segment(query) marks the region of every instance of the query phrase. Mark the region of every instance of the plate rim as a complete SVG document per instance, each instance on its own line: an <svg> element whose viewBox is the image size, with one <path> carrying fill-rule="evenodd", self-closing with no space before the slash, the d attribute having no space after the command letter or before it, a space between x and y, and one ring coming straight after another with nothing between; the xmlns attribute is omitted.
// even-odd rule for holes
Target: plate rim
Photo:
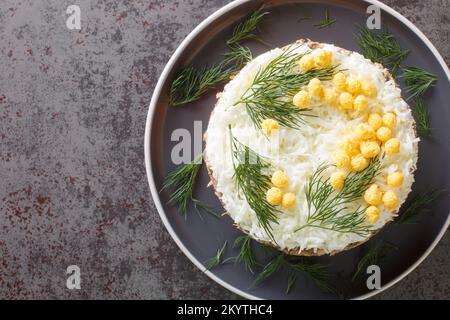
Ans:
<svg viewBox="0 0 450 320"><path fill-rule="evenodd" d="M247 299L254 300L263 300L261 298L243 291L226 282L204 267L202 263L194 257L182 242L170 224L167 218L160 200L153 175L151 162L152 156L150 145L150 140L157 98L161 93L163 85L177 60L188 45L196 36L210 25L215 20L229 11L239 6L253 0L234 0L217 10L206 18L190 32L177 48L165 66L159 78L152 95L146 119L144 142L145 165L147 177L152 197L158 213L165 227L174 241L188 259L199 269L211 279L226 289ZM438 61L447 77L450 83L450 70L440 53L432 43L419 28L414 25L411 21L389 6L377 0L360 0L379 7L396 18L412 31L422 40ZM445 234L450 224L450 213L446 221L438 235L423 254L414 263L395 278L380 288L354 298L356 300L363 300L372 297L396 284L418 267L430 254Z"/></svg>

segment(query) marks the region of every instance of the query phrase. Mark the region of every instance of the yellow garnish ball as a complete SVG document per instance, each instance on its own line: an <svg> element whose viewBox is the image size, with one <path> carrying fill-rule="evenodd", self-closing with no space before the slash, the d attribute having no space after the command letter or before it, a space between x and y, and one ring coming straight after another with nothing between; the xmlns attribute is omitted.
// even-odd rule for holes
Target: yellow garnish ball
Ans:
<svg viewBox="0 0 450 320"><path fill-rule="evenodd" d="M377 90L374 84L371 82L367 80L363 80L362 82L361 80L361 91L364 95L368 97L373 98L377 95Z"/></svg>
<svg viewBox="0 0 450 320"><path fill-rule="evenodd" d="M296 198L294 193L292 193L288 192L283 195L282 198L281 206L286 209L294 206L296 202Z"/></svg>
<svg viewBox="0 0 450 320"><path fill-rule="evenodd" d="M383 118L383 124L387 127L391 129L393 129L396 125L396 116L394 113L390 112L384 114L382 120Z"/></svg>
<svg viewBox="0 0 450 320"><path fill-rule="evenodd" d="M353 104L354 102L353 97L350 93L344 92L340 94L339 99L339 105L341 109L345 110L349 110L353 109Z"/></svg>
<svg viewBox="0 0 450 320"><path fill-rule="evenodd" d="M347 81L347 91L352 94L355 95L359 94L361 90L361 85L360 81L354 78L349 78Z"/></svg>
<svg viewBox="0 0 450 320"><path fill-rule="evenodd" d="M293 104L301 109L306 108L310 105L310 95L307 91L303 90L300 90L293 98Z"/></svg>
<svg viewBox="0 0 450 320"><path fill-rule="evenodd" d="M387 155L392 155L398 153L400 149L400 143L399 139L395 138L392 138L385 142L385 151Z"/></svg>
<svg viewBox="0 0 450 320"><path fill-rule="evenodd" d="M365 191L364 196L364 200L369 204L375 206L380 204L382 200L383 194L383 193L381 189L378 185L374 184L373 184Z"/></svg>
<svg viewBox="0 0 450 320"><path fill-rule="evenodd" d="M363 141L360 143L360 147L361 153L365 158L373 158L377 156L380 152L381 150L379 144L375 141Z"/></svg>
<svg viewBox="0 0 450 320"><path fill-rule="evenodd" d="M315 64L317 68L326 68L331 66L332 64L332 53L331 51L319 49L320 50L317 50L314 58Z"/></svg>
<svg viewBox="0 0 450 320"><path fill-rule="evenodd" d="M339 150L335 152L334 157L336 167L341 168L348 168L350 164L350 158L343 150Z"/></svg>
<svg viewBox="0 0 450 320"><path fill-rule="evenodd" d="M369 126L371 126L373 130L377 130L381 127L383 123L382 118L378 113L372 113L369 115L368 122Z"/></svg>
<svg viewBox="0 0 450 320"><path fill-rule="evenodd" d="M387 175L387 185L390 187L396 187L400 186L403 182L404 178L403 174L399 171L397 171Z"/></svg>
<svg viewBox="0 0 450 320"><path fill-rule="evenodd" d="M277 205L281 203L282 199L282 190L276 187L273 187L269 189L266 194L266 199L269 204L273 205Z"/></svg>
<svg viewBox="0 0 450 320"><path fill-rule="evenodd" d="M377 138L383 142L389 141L388 140L391 138L392 134L392 130L387 127L383 126L378 129L376 135L377 133Z"/></svg>
<svg viewBox="0 0 450 320"><path fill-rule="evenodd" d="M324 88L324 92L323 97L324 102L329 105L334 106L336 103L338 95L336 90L333 88Z"/></svg>
<svg viewBox="0 0 450 320"><path fill-rule="evenodd" d="M357 125L354 130L355 135L360 139L363 140L373 139L375 136L375 132L371 126L370 126L366 123L362 123L358 125Z"/></svg>
<svg viewBox="0 0 450 320"><path fill-rule="evenodd" d="M337 72L333 77L332 81L334 85L338 90L345 91L347 88L347 76L342 72Z"/></svg>
<svg viewBox="0 0 450 320"><path fill-rule="evenodd" d="M354 109L359 112L360 112L364 111L367 107L368 106L368 102L367 98L363 95L359 95L355 98L354 103Z"/></svg>
<svg viewBox="0 0 450 320"><path fill-rule="evenodd" d="M275 187L282 188L284 188L288 186L289 184L289 180L288 178L283 171L279 170L278 170L274 172L272 176L271 181Z"/></svg>
<svg viewBox="0 0 450 320"><path fill-rule="evenodd" d="M358 136L354 134L351 134L345 138L343 143L341 145L342 149L349 155L352 156L358 154L360 151L360 140Z"/></svg>
<svg viewBox="0 0 450 320"><path fill-rule="evenodd" d="M261 126L264 132L267 136L271 136L274 131L278 129L279 129L279 124L276 120L272 119L265 119L261 124Z"/></svg>
<svg viewBox="0 0 450 320"><path fill-rule="evenodd" d="M389 190L390 191L385 192L382 198L383 204L387 209L392 210L396 209L399 203L399 200L397 196L393 191Z"/></svg>
<svg viewBox="0 0 450 320"><path fill-rule="evenodd" d="M365 210L366 219L368 222L373 224L374 223L378 221L380 215L380 211L378 207L374 206L370 206Z"/></svg>
<svg viewBox="0 0 450 320"><path fill-rule="evenodd" d="M305 54L299 61L299 65L301 69L305 72L309 71L315 67L315 60L313 56L309 54Z"/></svg>
<svg viewBox="0 0 450 320"><path fill-rule="evenodd" d="M334 172L330 177L330 183L332 187L336 190L341 190L344 185L345 179L345 175L343 172L339 171L338 172Z"/></svg>
<svg viewBox="0 0 450 320"><path fill-rule="evenodd" d="M360 154L353 156L351 159L351 167L354 171L358 172L363 170L367 168L369 164L369 160L368 160L361 154Z"/></svg>
<svg viewBox="0 0 450 320"><path fill-rule="evenodd" d="M309 82L308 86L308 90L311 95L320 97L323 93L323 87L321 82L318 78L314 78Z"/></svg>

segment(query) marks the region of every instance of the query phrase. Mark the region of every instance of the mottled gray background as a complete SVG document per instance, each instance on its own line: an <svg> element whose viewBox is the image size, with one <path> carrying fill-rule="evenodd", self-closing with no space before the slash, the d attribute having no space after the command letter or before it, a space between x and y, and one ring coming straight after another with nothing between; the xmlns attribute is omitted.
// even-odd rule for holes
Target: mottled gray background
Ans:
<svg viewBox="0 0 450 320"><path fill-rule="evenodd" d="M151 199L145 173L143 145L145 120L151 93L164 66L183 38L202 20L229 1L225 0L149 0L123 1L117 0L27 1L3 0L0 7L0 298L123 298L168 299L175 298L228 299L237 297L216 284L194 267L175 245L162 224ZM380 294L376 298L450 299L450 237L448 233L424 263L405 279L387 291ZM386 2L414 22L431 40L450 64L450 0L390 0ZM82 12L82 31L68 31L65 26L65 10L69 4L79 4ZM65 289L66 267L72 264L80 265L82 272L82 289L77 292Z"/></svg>

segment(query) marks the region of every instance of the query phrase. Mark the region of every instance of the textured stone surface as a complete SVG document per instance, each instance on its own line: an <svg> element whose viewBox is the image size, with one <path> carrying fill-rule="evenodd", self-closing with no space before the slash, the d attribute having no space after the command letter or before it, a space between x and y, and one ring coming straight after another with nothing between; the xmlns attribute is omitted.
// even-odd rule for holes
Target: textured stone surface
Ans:
<svg viewBox="0 0 450 320"><path fill-rule="evenodd" d="M226 299L237 297L213 282L193 266L177 247L163 227L151 199L145 174L143 147L144 126L150 96L164 65L183 38L203 19L229 1L223 0L200 0L72 1L19 1L7 0L0 4L0 228L0 298L139 298L154 299L177 298ZM413 274L376 298L449 298L450 238L448 233L427 260ZM415 22L431 40L450 64L450 2L446 0L421 1L391 0L386 2ZM82 31L68 31L65 26L65 8L73 2L81 6L82 15ZM80 265L82 272L82 289L77 292L65 289L66 267L72 264Z"/></svg>

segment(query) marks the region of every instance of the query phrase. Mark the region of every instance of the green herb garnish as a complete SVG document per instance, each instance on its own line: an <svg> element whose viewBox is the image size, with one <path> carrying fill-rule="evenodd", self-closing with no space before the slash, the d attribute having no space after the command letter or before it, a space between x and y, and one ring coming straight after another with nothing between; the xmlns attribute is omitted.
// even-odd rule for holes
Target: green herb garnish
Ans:
<svg viewBox="0 0 450 320"><path fill-rule="evenodd" d="M250 207L254 210L260 226L264 229L269 237L273 240L271 223L278 223L277 215L278 211L275 207L268 203L265 196L267 191L270 187L270 177L264 173L270 168L270 164L259 155L248 147L237 140L232 134L230 126L229 128L230 140L233 163L234 171L234 177L239 193L244 195Z"/></svg>
<svg viewBox="0 0 450 320"><path fill-rule="evenodd" d="M240 23L234 28L232 37L226 42L230 51L225 54L225 58L221 63L208 67L197 69L191 66L184 69L177 75L172 83L169 94L169 104L172 106L180 106L197 100L205 94L210 89L215 87L221 83L227 80L241 69L243 65L252 59L250 51L246 48L241 46L240 42L251 39L256 39L255 31L259 22L267 12L263 12L259 10L253 13L248 19Z"/></svg>
<svg viewBox="0 0 450 320"><path fill-rule="evenodd" d="M418 98L417 100L416 98L415 109L415 113L417 124L417 130L420 135L425 137L430 136L431 132L431 126L430 117L428 111L422 98Z"/></svg>
<svg viewBox="0 0 450 320"><path fill-rule="evenodd" d="M356 40L360 47L365 57L370 59L374 62L380 63L391 70L392 74L396 74L402 62L409 54L409 50L402 49L395 37L387 31L382 31L377 33L369 30L369 29L359 26Z"/></svg>
<svg viewBox="0 0 450 320"><path fill-rule="evenodd" d="M418 222L421 216L430 212L431 210L430 205L444 192L440 190L433 190L425 192L416 195L414 199L399 216L396 220L396 223L401 224L414 224Z"/></svg>
<svg viewBox="0 0 450 320"><path fill-rule="evenodd" d="M325 11L325 19L319 23L314 25L316 27L320 29L327 27L329 27L336 22L336 19L331 19L330 17L328 8L326 8Z"/></svg>
<svg viewBox="0 0 450 320"><path fill-rule="evenodd" d="M253 269L256 265L257 263L253 250L252 245L252 241L251 237L247 235L244 235L237 238L236 239L234 243L234 247L239 247L240 249L238 256L235 257L235 261L244 264L245 270L250 272L253 273Z"/></svg>
<svg viewBox="0 0 450 320"><path fill-rule="evenodd" d="M365 170L350 174L346 177L343 188L338 192L335 191L329 182L329 178L325 179L322 174L329 166L325 165L321 165L309 179L305 187L305 191L308 208L308 215L305 224L300 227L296 231L309 227L319 228L344 233L354 233L362 236L366 236L372 232L371 227L365 223L364 208L358 208L346 213L347 205L361 197L363 193L369 186L380 171L380 161L377 159L372 161Z"/></svg>
<svg viewBox="0 0 450 320"><path fill-rule="evenodd" d="M363 256L358 263L354 274L351 281L353 281L362 274L363 270L367 269L368 266L373 265L380 265L384 260L390 251L397 248L390 243L381 240L373 243L368 247Z"/></svg>
<svg viewBox="0 0 450 320"><path fill-rule="evenodd" d="M403 68L403 74L400 76L404 81L410 95L409 99L417 97L422 97L429 88L433 87L437 79L436 75L428 72L420 68L415 67Z"/></svg>
<svg viewBox="0 0 450 320"><path fill-rule="evenodd" d="M172 205L177 205L179 208L182 214L186 215L189 202L193 203L195 209L200 213L200 210L205 211L217 217L219 217L211 208L209 205L193 197L193 192L199 170L202 164L202 154L200 154L190 163L182 165L169 174L165 179L161 191L165 190L171 193L168 203Z"/></svg>
<svg viewBox="0 0 450 320"><path fill-rule="evenodd" d="M225 250L227 246L227 241L225 241L222 247L218 249L218 250L215 256L214 256L207 261L205 266L207 271L208 271L226 262L228 260L224 260L223 257Z"/></svg>
<svg viewBox="0 0 450 320"><path fill-rule="evenodd" d="M336 67L332 67L321 69L315 69L305 73L298 72L295 68L296 64L304 54L295 52L296 47L293 46L271 61L266 67L259 70L256 75L251 85L244 93L240 99L235 105L240 103L244 104L247 112L255 126L261 130L261 122L266 119L273 119L283 126L296 129L300 129L300 124L304 123L304 117L309 115L308 113L309 109L301 109L293 105L292 99L302 86L307 84L312 78L318 78L321 80L330 80L336 71Z"/></svg>
<svg viewBox="0 0 450 320"><path fill-rule="evenodd" d="M295 272L300 272L309 278L322 289L328 291L333 291L329 283L329 276L326 270L326 266L319 264L312 264L302 257L295 257L280 253L276 255L266 264L262 270L256 277L253 285L257 285L269 278L277 272L283 267L292 270L288 278L286 293L290 293L289 292L295 283L297 278Z"/></svg>

